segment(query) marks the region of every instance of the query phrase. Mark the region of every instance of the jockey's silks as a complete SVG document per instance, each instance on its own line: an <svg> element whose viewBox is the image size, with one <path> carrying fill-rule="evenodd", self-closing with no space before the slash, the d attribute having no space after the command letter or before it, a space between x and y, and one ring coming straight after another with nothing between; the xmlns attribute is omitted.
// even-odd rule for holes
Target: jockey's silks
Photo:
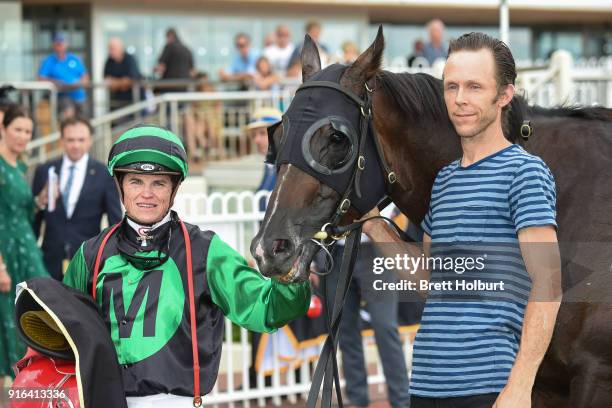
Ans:
<svg viewBox="0 0 612 408"><path fill-rule="evenodd" d="M96 303L113 341L122 372L126 395L147 395L165 393L189 396L193 395L193 373L185 242L175 213L171 221L146 233L148 242L146 252L140 244L142 236L124 222L109 238L103 251L96 285ZM198 347L200 366L200 387L203 395L211 391L217 376L223 339L224 315L239 325L255 331L270 332L306 312L310 299L310 283L284 284L264 278L255 270L249 267L243 258L211 231L201 231L197 226L186 224L191 242ZM64 280L66 284L88 293L93 289L92 274L97 253L108 229L83 244L71 263Z"/></svg>

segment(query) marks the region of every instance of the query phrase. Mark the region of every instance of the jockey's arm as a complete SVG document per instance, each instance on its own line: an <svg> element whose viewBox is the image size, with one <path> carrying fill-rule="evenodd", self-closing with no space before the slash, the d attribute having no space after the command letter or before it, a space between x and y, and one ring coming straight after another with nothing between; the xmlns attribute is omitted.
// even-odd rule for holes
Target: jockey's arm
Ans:
<svg viewBox="0 0 612 408"><path fill-rule="evenodd" d="M271 279L264 278L257 270L250 267L242 256L218 237L214 235L208 251L206 271L207 281L213 301L231 321L252 331L265 332L272 332L296 318L305 315L309 307L311 294L309 281L291 284L283 284ZM89 272L83 253L83 245L71 261L63 280L63 283L85 293L89 292L88 284Z"/></svg>
<svg viewBox="0 0 612 408"><path fill-rule="evenodd" d="M272 279L266 279L255 269L249 267L246 261L241 255L215 235L212 241L208 252L206 274L213 302L220 307L228 318L235 323L250 330L261 332L272 332L294 319L306 314L310 303L311 294L309 281L289 284L280 283Z"/></svg>
<svg viewBox="0 0 612 408"><path fill-rule="evenodd" d="M73 257L65 273L63 279L64 284L80 291L84 293L88 293L87 283L89 276L88 268L83 253L84 245L83 243Z"/></svg>

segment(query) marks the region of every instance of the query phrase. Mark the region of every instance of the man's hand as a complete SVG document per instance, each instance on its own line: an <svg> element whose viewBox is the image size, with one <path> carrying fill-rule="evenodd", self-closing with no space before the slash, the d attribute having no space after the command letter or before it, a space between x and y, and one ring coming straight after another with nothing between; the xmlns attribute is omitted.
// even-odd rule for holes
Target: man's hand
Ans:
<svg viewBox="0 0 612 408"><path fill-rule="evenodd" d="M531 393L532 385L527 385L523 386L507 384L498 396L492 408L531 408Z"/></svg>
<svg viewBox="0 0 612 408"><path fill-rule="evenodd" d="M36 204L39 209L42 210L46 209L48 202L48 183L46 183L40 193L36 196L35 201ZM59 180L55 183L54 194L54 202L59 198L59 191L60 189Z"/></svg>
<svg viewBox="0 0 612 408"><path fill-rule="evenodd" d="M310 272L309 279L312 287L314 288L318 288L320 283L320 277L317 275L311 270Z"/></svg>
<svg viewBox="0 0 612 408"><path fill-rule="evenodd" d="M376 228L380 227L381 223L384 223L384 220L380 219L375 219L373 220L367 221L363 223L362 232L369 236ZM359 221L365 220L372 217L380 216L380 213L377 207L375 207L367 213L361 217Z"/></svg>

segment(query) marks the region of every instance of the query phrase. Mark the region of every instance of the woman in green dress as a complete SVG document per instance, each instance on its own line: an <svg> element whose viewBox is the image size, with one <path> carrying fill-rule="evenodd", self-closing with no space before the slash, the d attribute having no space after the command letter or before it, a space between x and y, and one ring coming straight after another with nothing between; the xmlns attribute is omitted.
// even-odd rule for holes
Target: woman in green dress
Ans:
<svg viewBox="0 0 612 408"><path fill-rule="evenodd" d="M5 111L0 130L0 326L0 390L3 386L4 376L13 375L11 366L24 355L25 346L18 337L14 320L15 285L20 282L36 276L48 276L32 228L32 223L36 211L46 205L47 188L34 200L25 176L26 166L20 159L32 135L33 121L24 109L17 106L11 106Z"/></svg>

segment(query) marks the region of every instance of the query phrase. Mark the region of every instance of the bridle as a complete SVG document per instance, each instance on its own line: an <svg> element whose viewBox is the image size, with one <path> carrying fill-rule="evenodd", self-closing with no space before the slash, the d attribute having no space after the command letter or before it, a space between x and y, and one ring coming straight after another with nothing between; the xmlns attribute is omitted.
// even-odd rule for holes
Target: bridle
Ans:
<svg viewBox="0 0 612 408"><path fill-rule="evenodd" d="M342 193L340 202L329 221L311 239L330 254L326 247L340 239L346 238L338 282L331 312L326 308L328 334L313 377L306 405L307 408L315 408L321 387L323 387L321 407L331 407L334 384L339 407L343 407L336 354L339 325L345 298L351 281L353 269L357 256L363 223L373 218L382 218L388 220L402 238L407 240L405 233L392 221L385 217L379 216L357 221L347 225L340 226L341 219L348 211L351 206L364 198L364 192L361 188L361 179L366 168L366 145L368 138L372 139L375 153L380 164L378 171L378 180L383 177L385 184L384 195L378 205L382 209L391 202L390 195L397 181L396 173L390 168L385 160L381 145L374 132L372 121L372 97L374 87L364 83L365 93L363 98L342 87L339 83L325 80L314 80L302 84L295 93L314 88L322 88L338 92L349 98L360 112L357 135L348 135L350 140L357 145L357 150L343 167L348 171L352 171L346 190ZM281 150L276 150L272 136L280 123L269 129L269 149L266 162L274 162L278 166L278 155ZM305 160L316 174L332 177L333 173L313 164L309 157ZM335 128L343 126L341 120L337 126L332 119L326 123ZM308 141L302 140L302 155L308 155L305 146ZM325 117L313 124L324 123ZM280 149L285 148L286 141L280 145Z"/></svg>

